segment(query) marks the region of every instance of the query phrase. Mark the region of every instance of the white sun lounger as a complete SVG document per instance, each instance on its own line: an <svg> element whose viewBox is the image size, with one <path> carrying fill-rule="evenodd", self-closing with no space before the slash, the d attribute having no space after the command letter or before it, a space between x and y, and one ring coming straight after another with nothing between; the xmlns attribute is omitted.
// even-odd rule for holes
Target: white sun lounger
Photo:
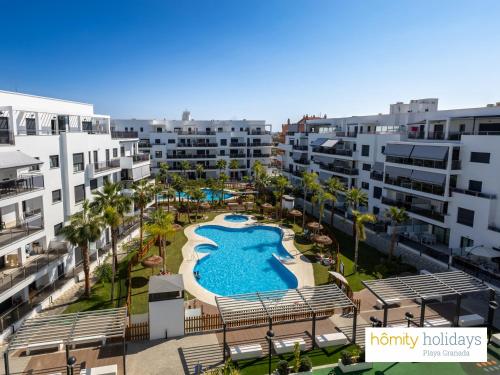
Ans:
<svg viewBox="0 0 500 375"><path fill-rule="evenodd" d="M59 351L63 349L63 341L61 340L57 340L53 341L41 342L36 343L28 344L26 348L26 355L30 355L31 351L36 350L46 349L53 348L57 348Z"/></svg>
<svg viewBox="0 0 500 375"><path fill-rule="evenodd" d="M306 344L303 338L292 338L290 339L280 339L273 341L273 345L274 349L277 354L282 354L289 353L294 351L295 343L298 343L299 345L300 350L303 351L306 349Z"/></svg>
<svg viewBox="0 0 500 375"><path fill-rule="evenodd" d="M477 314L471 314L467 315L463 315L459 317L458 324L459 326L464 327L478 326L484 324L484 318Z"/></svg>
<svg viewBox="0 0 500 375"><path fill-rule="evenodd" d="M437 318L433 319L428 319L424 320L424 327L450 327L452 326L452 322L444 318Z"/></svg>
<svg viewBox="0 0 500 375"><path fill-rule="evenodd" d="M321 335L316 335L315 338L316 344L321 348L327 347L334 346L346 345L348 343L348 339L347 338L344 334L340 332L335 332L337 333L333 333Z"/></svg>
<svg viewBox="0 0 500 375"><path fill-rule="evenodd" d="M500 346L500 333L499 333L492 335L490 341L497 346Z"/></svg>
<svg viewBox="0 0 500 375"><path fill-rule="evenodd" d="M396 299L398 298L394 299L390 299L386 300L386 302L389 306L394 305L399 305L400 301L400 299ZM377 309L383 309L384 305L380 299L377 299L376 304L377 305L375 305Z"/></svg>
<svg viewBox="0 0 500 375"><path fill-rule="evenodd" d="M76 345L83 344L99 342L104 346L106 342L106 336L104 335L96 335L94 336L84 336L73 339L72 344L72 348L74 349Z"/></svg>
<svg viewBox="0 0 500 375"><path fill-rule="evenodd" d="M117 375L118 373L118 369L116 364L113 365L103 366L91 368L83 369L80 371L80 375Z"/></svg>
<svg viewBox="0 0 500 375"><path fill-rule="evenodd" d="M230 347L230 351L231 359L235 361L246 359L259 358L263 356L263 350L261 344L250 344L248 345L242 345Z"/></svg>

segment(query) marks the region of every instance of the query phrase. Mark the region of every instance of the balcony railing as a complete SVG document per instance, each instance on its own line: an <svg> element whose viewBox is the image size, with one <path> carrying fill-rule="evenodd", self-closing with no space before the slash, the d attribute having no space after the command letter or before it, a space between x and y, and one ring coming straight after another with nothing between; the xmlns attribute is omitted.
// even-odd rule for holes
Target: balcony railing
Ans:
<svg viewBox="0 0 500 375"><path fill-rule="evenodd" d="M410 181L405 181L398 179L391 178L386 175L385 182L387 184L413 190L422 192L436 195L443 196L445 190L443 186L424 183L416 181L408 180Z"/></svg>
<svg viewBox="0 0 500 375"><path fill-rule="evenodd" d="M427 209L412 205L409 203L384 197L380 200L385 204L391 206L395 206L400 208L404 208L405 210L425 217L442 222L444 222L445 218L445 213L429 209Z"/></svg>
<svg viewBox="0 0 500 375"><path fill-rule="evenodd" d="M490 224L488 227L489 230L494 231L500 233L500 227L498 227L498 226L494 224Z"/></svg>
<svg viewBox="0 0 500 375"><path fill-rule="evenodd" d="M251 147L269 147L273 145L272 143L249 143L248 146Z"/></svg>
<svg viewBox="0 0 500 375"><path fill-rule="evenodd" d="M246 158L246 154L230 154L229 157L232 158Z"/></svg>
<svg viewBox="0 0 500 375"><path fill-rule="evenodd" d="M194 147L195 148L214 147L218 147L218 144L216 143L178 143L177 146L181 148L190 148Z"/></svg>
<svg viewBox="0 0 500 375"><path fill-rule="evenodd" d="M321 169L338 173L348 175L358 175L360 171L356 168L352 168L337 166L335 166L331 164L319 163Z"/></svg>
<svg viewBox="0 0 500 375"><path fill-rule="evenodd" d="M100 172L111 169L120 167L120 159L116 158L118 159L113 159L100 162L95 162L93 163L95 172Z"/></svg>
<svg viewBox="0 0 500 375"><path fill-rule="evenodd" d="M270 154L262 154L254 153L252 157L255 158L268 158L272 155Z"/></svg>
<svg viewBox="0 0 500 375"><path fill-rule="evenodd" d="M400 164L416 166L430 168L443 169L447 169L447 161L427 160L422 159L404 158L397 157L391 156L386 156L386 162Z"/></svg>
<svg viewBox="0 0 500 375"><path fill-rule="evenodd" d="M144 140L140 140L138 144L138 147L141 148L149 148L151 147L151 143L148 141Z"/></svg>
<svg viewBox="0 0 500 375"><path fill-rule="evenodd" d="M169 159L207 159L216 158L216 155L206 154L202 154L204 155L167 155L166 158Z"/></svg>
<svg viewBox="0 0 500 375"><path fill-rule="evenodd" d="M150 159L150 155L148 154L135 154L137 155L133 155L132 158L134 164L143 162L151 160Z"/></svg>
<svg viewBox="0 0 500 375"><path fill-rule="evenodd" d="M6 130L0 130L0 144L4 144L13 145L14 143L14 137L12 133L10 131Z"/></svg>
<svg viewBox="0 0 500 375"><path fill-rule="evenodd" d="M372 171L370 174L370 178L374 180L381 181L383 181L383 174L382 172Z"/></svg>
<svg viewBox="0 0 500 375"><path fill-rule="evenodd" d="M338 137L357 137L358 132L350 132L338 131L334 134Z"/></svg>
<svg viewBox="0 0 500 375"><path fill-rule="evenodd" d="M118 139L129 138L138 138L138 132L134 131L112 131L111 133L111 137L114 138Z"/></svg>
<svg viewBox="0 0 500 375"><path fill-rule="evenodd" d="M228 146L233 147L246 147L246 143L242 142L233 142Z"/></svg>
<svg viewBox="0 0 500 375"><path fill-rule="evenodd" d="M44 179L43 175L31 175L27 176L22 176L14 180L0 181L0 199L18 195L37 190L44 189Z"/></svg>
<svg viewBox="0 0 500 375"><path fill-rule="evenodd" d="M475 191L466 189L462 189L454 187L449 189L452 193L454 192L469 195L482 198L491 199L495 199L497 198L496 194L489 194Z"/></svg>
<svg viewBox="0 0 500 375"><path fill-rule="evenodd" d="M216 132L214 131L185 131L179 130L181 131L174 132L180 135L216 135Z"/></svg>
<svg viewBox="0 0 500 375"><path fill-rule="evenodd" d="M266 131L260 130L261 131L255 130L250 130L252 131L247 131L247 134L250 135L264 135L271 134L271 132L270 131Z"/></svg>
<svg viewBox="0 0 500 375"><path fill-rule="evenodd" d="M306 145L293 145L293 150L306 151L308 150L308 146Z"/></svg>
<svg viewBox="0 0 500 375"><path fill-rule="evenodd" d="M40 219L36 219L32 218L27 222L20 224L16 226L0 230L0 248L20 240L42 230L43 228L43 219L40 215ZM25 219L30 218L30 215L25 215ZM0 224L3 228L4 224L5 223L1 222ZM34 216L35 214L31 215Z"/></svg>
<svg viewBox="0 0 500 375"><path fill-rule="evenodd" d="M313 152L332 155L348 156L352 157L353 153L353 151L348 149L344 149L328 148L316 147L318 148L313 148Z"/></svg>
<svg viewBox="0 0 500 375"><path fill-rule="evenodd" d="M310 163L310 161L306 159L293 159L294 163L300 164L303 165L309 165Z"/></svg>

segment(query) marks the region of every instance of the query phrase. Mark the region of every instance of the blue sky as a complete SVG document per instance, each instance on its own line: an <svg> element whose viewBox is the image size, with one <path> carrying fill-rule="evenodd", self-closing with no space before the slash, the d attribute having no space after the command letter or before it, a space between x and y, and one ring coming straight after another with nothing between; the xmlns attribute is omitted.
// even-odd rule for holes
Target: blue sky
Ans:
<svg viewBox="0 0 500 375"><path fill-rule="evenodd" d="M500 1L425 0L415 1L256 0L210 1L22 1L0 0L2 12L2 46L0 54L0 89L18 91L94 103L96 112L120 118L179 118L183 109L190 109L195 119L265 119L276 128L288 118L295 120L305 113L335 116L387 112L389 103L424 97L440 97L440 108L483 105L500 100L500 29L498 25Z"/></svg>

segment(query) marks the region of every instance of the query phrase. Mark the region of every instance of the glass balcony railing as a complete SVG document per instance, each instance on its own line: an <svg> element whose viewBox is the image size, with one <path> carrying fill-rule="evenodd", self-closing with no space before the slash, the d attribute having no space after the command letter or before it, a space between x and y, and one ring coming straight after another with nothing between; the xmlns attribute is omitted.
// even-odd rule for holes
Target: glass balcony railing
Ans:
<svg viewBox="0 0 500 375"><path fill-rule="evenodd" d="M134 164L143 162L151 160L150 159L150 155L148 154L135 154L137 155L133 155L132 158Z"/></svg>
<svg viewBox="0 0 500 375"><path fill-rule="evenodd" d="M118 159L113 159L105 161L99 162L95 162L93 163L95 172L99 172L115 168L119 168L120 166L120 159L116 158Z"/></svg>
<svg viewBox="0 0 500 375"><path fill-rule="evenodd" d="M391 199L387 197L382 197L381 201L385 204L391 206L400 207L398 208L403 208L407 211L435 220L442 222L444 222L446 213L442 211L437 211L433 209L429 209L413 205L409 203L398 200Z"/></svg>
<svg viewBox="0 0 500 375"><path fill-rule="evenodd" d="M138 132L134 131L112 131L111 133L111 137L116 139L131 138L138 138Z"/></svg>
<svg viewBox="0 0 500 375"><path fill-rule="evenodd" d="M354 175L358 175L360 171L356 168L352 168L339 166L332 165L334 164L319 163L321 169L329 171L352 176Z"/></svg>
<svg viewBox="0 0 500 375"><path fill-rule="evenodd" d="M313 152L318 153L332 155L348 156L352 156L353 155L353 151L348 149L325 148L321 147L315 147L317 148L313 148Z"/></svg>
<svg viewBox="0 0 500 375"><path fill-rule="evenodd" d="M443 196L445 192L444 186L436 185L406 179L390 178L386 174L385 183L391 185L422 192L436 195Z"/></svg>
<svg viewBox="0 0 500 375"><path fill-rule="evenodd" d="M18 195L37 190L40 190L44 188L44 179L43 175L29 175L25 176L20 176L19 178L0 182L0 199L2 199Z"/></svg>
<svg viewBox="0 0 500 375"><path fill-rule="evenodd" d="M484 193L466 189L462 189L454 187L450 187L450 191L453 193L459 193L477 197L489 199L495 199L497 198L496 194L492 194Z"/></svg>

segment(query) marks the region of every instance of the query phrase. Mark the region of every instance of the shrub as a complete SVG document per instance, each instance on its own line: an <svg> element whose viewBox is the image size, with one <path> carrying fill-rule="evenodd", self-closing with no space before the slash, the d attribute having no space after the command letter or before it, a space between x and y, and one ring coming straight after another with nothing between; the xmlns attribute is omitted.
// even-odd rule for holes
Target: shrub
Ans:
<svg viewBox="0 0 500 375"><path fill-rule="evenodd" d="M300 347L298 342L297 341L294 345L294 353L293 368L293 372L298 372L301 362L301 358Z"/></svg>
<svg viewBox="0 0 500 375"><path fill-rule="evenodd" d="M277 371L278 375L288 375L289 373L289 366L287 361L285 360L280 360L277 365Z"/></svg>
<svg viewBox="0 0 500 375"><path fill-rule="evenodd" d="M341 354L341 361L343 365L348 365L352 364L352 362L351 353L348 351L342 351Z"/></svg>
<svg viewBox="0 0 500 375"><path fill-rule="evenodd" d="M312 368L312 363L311 359L307 356L303 356L301 359L300 364L298 371L301 372L310 371Z"/></svg>
<svg viewBox="0 0 500 375"><path fill-rule="evenodd" d="M103 284L106 282L111 282L113 273L112 270L112 266L108 263L104 263L97 266L94 271L94 274L98 282L100 282Z"/></svg>
<svg viewBox="0 0 500 375"><path fill-rule="evenodd" d="M361 350L359 354L358 361L358 362L362 363L360 362L365 362L366 360L365 355L365 351L363 350Z"/></svg>

